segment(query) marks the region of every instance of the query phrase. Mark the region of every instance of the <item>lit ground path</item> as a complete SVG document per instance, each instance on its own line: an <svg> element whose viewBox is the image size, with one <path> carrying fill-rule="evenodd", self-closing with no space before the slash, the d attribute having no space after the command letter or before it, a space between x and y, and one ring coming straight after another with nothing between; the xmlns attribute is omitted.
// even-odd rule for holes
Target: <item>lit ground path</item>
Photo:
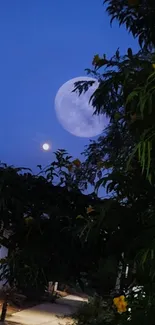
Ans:
<svg viewBox="0 0 155 325"><path fill-rule="evenodd" d="M6 318L6 323L14 325L18 324L27 325L67 325L72 323L72 319L71 316L77 309L80 305L82 303L87 302L87 299L72 295L68 295L68 296L61 298L56 301L56 303L44 303L15 313L10 316Z"/></svg>

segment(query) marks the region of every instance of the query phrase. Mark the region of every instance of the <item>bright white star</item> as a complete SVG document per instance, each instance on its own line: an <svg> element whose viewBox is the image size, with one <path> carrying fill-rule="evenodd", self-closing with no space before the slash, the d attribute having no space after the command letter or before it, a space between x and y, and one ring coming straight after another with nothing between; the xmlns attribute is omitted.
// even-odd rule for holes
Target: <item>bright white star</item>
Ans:
<svg viewBox="0 0 155 325"><path fill-rule="evenodd" d="M48 151L50 149L50 145L48 143L44 143L42 146L42 147L44 151Z"/></svg>

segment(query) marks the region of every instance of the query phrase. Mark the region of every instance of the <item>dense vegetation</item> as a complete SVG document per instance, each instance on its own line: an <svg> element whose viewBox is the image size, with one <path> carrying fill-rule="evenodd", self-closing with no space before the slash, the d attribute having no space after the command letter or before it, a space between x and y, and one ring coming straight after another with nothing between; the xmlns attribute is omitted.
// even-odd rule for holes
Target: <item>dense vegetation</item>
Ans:
<svg viewBox="0 0 155 325"><path fill-rule="evenodd" d="M87 69L88 73L99 80L99 86L92 98L96 114L106 114L109 120L109 125L97 141L91 141L83 153L85 159L83 163L71 157L63 150L56 151L56 160L44 170L41 169L38 175L34 175L30 172L2 165L0 169L0 199L1 243L9 248L9 256L2 264L3 274L11 285L16 285L19 290L28 294L36 292L43 292L45 286L49 280L56 280L68 283L78 283L83 290L95 293L98 295L88 306L83 308L77 316L78 325L91 324L137 324L154 324L155 305L155 201L155 114L153 110L155 98L155 25L154 21L155 7L153 0L106 0L106 10L112 20L116 19L120 24L124 24L134 37L138 37L140 49L138 53L134 53L130 47L123 56L118 49L112 58L108 58L104 55L95 54L92 64L92 69ZM92 83L83 82L75 84L79 92L86 91ZM98 190L103 187L108 192L108 198L98 198ZM84 195L84 190L91 185L93 194ZM136 296L133 292L135 287L140 288ZM4 230L9 232L9 238L5 236Z"/></svg>
<svg viewBox="0 0 155 325"><path fill-rule="evenodd" d="M43 293L48 282L58 280L67 283L75 283L80 280L80 272L87 272L90 267L94 265L96 257L92 261L92 253L87 244L83 246L79 234L80 230L83 229L83 220L78 216L82 213L84 217L88 216L87 210L90 204L95 203L96 199L92 196L87 197L75 189L71 191L67 178L69 178L68 168L66 156L64 151L58 151L56 154L58 160L54 161L46 170L40 171L38 175L34 175L29 171L4 165L0 166L0 182L1 200L0 204L1 226L0 232L1 240L1 244L7 247L9 251L8 258L2 261L2 278L6 279L12 287L16 285L17 288L29 296ZM59 175L58 184L53 186L52 179L56 182L57 173ZM60 186L63 180L66 184L65 186ZM73 164L77 169L77 160ZM65 168L61 167L65 164Z"/></svg>
<svg viewBox="0 0 155 325"><path fill-rule="evenodd" d="M96 191L102 186L106 187L107 191L112 198L112 202L117 202L119 209L123 208L123 213L115 209L115 214L111 220L111 213L108 213L108 220L112 229L106 245L109 249L108 258L111 262L111 270L115 269L114 256L117 260L118 275L115 283L114 294L123 297L126 293L130 310L118 316L118 312L109 322L116 324L123 324L130 321L131 324L143 323L154 324L154 315L155 311L154 298L155 276L155 261L154 257L155 247L154 235L155 221L154 217L155 213L155 188L154 184L155 156L155 114L153 110L155 97L155 54L154 50L155 40L154 36L155 32L154 18L155 6L154 1L132 0L106 0L106 9L112 21L116 19L120 25L124 24L134 37L138 37L140 48L138 53L133 53L132 49L128 48L126 54L122 56L118 49L112 58L107 58L105 54L101 56L96 53L92 63L92 68L86 71L99 80L99 86L92 98L96 114L106 114L109 119L109 124L103 135L97 141L90 144L85 151L86 160L83 167L85 169L82 180L92 183ZM91 83L82 82L75 85L80 93L87 90ZM98 225L106 225L105 211L97 220ZM90 322L108 322L102 317L97 319L95 315ZM142 288L135 296L132 289L136 287ZM94 177L92 182L92 172Z"/></svg>

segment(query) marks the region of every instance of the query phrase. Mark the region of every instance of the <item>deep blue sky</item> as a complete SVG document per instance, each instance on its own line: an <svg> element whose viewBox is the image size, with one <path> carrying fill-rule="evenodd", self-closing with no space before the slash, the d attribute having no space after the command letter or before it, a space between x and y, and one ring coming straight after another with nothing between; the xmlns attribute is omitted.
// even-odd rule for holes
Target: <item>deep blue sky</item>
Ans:
<svg viewBox="0 0 155 325"><path fill-rule="evenodd" d="M88 140L73 136L66 132L59 124L56 118L54 108L54 99L57 91L64 82L70 79L78 76L85 75L84 69L91 66L92 59L95 53L113 55L118 46L123 54L128 46L132 47L137 50L137 42L133 40L123 28L119 28L116 23L110 28L109 19L102 4L102 0L10 0L0 0L0 40L1 44L0 57L0 102L1 116L0 139L0 159L4 162L11 164L29 166L33 168L40 163L44 165L53 159L52 152L43 152L40 148L40 142L51 141L54 152L59 148L65 148L76 157L80 154Z"/></svg>

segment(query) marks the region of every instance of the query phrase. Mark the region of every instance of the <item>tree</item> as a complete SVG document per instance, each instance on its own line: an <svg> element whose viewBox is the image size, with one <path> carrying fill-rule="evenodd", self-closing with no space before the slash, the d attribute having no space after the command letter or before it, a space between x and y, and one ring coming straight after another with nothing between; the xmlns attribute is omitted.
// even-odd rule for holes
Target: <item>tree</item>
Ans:
<svg viewBox="0 0 155 325"><path fill-rule="evenodd" d="M129 30L135 38L138 37L140 46L146 49L150 49L154 48L155 44L155 24L154 20L155 10L155 5L153 0L116 0L118 1L112 0L105 0L104 2L107 6L106 10L111 18L111 23L115 18L119 23L120 25L125 24L127 30Z"/></svg>
<svg viewBox="0 0 155 325"><path fill-rule="evenodd" d="M52 164L43 170L40 166L41 172L37 175L33 175L30 170L26 171L21 168L16 168L5 165L0 166L0 177L1 199L0 211L1 221L1 233L0 231L1 244L7 247L9 251L8 258L2 261L2 277L7 279L11 286L16 285L17 288L29 296L41 294L44 290L47 283L52 280L56 280L64 282L81 282L81 273L87 273L91 269L95 269L95 263L97 259L96 251L92 252L92 247L86 243L81 242L80 232L83 227L88 216L87 210L89 206L98 204L97 198L91 195L87 196L81 193L76 180L79 173L80 161L71 159L64 150L59 150L56 154L56 160ZM4 236L7 230L9 237ZM53 185L56 181L57 176L57 185ZM82 214L83 218L77 217ZM72 171L69 169L72 164Z"/></svg>
<svg viewBox="0 0 155 325"><path fill-rule="evenodd" d="M101 137L96 141L92 141L84 153L86 160L83 164L83 173L81 183L88 182L94 186L96 191L102 186L106 188L108 193L112 198L112 202L117 202L119 209L115 210L115 219L108 214L113 229L106 244L109 250L109 258L114 261L113 256L118 256L117 263L117 268L122 265L119 290L131 293L133 314L130 319L131 323L137 322L137 313L140 303L145 305L146 314L138 313L151 325L154 312L154 276L155 272L154 255L155 248L154 236L155 222L154 218L155 206L155 182L154 175L155 147L154 136L155 132L154 103L154 66L154 34L155 28L153 19L155 7L152 1L119 1L108 0L106 9L112 20L116 19L121 24L126 24L127 29L132 32L133 36L138 37L141 48L135 55L130 47L125 55L121 56L118 49L112 58L107 58L105 54L103 56L95 55L92 64L92 69L87 69L87 73L98 79L100 85L91 98L93 102L95 114L106 114L109 119L109 124ZM131 292L134 285L142 285L146 296L142 298L141 302L136 302ZM97 239L105 221L105 209L96 221L98 228L98 234L94 233ZM87 82L80 82L75 84L75 89L78 89L80 94L92 85ZM128 276L125 275L125 269L128 264ZM124 209L122 214L118 214L120 208ZM122 247L117 253L115 247ZM114 268L114 262L112 263L110 268Z"/></svg>

